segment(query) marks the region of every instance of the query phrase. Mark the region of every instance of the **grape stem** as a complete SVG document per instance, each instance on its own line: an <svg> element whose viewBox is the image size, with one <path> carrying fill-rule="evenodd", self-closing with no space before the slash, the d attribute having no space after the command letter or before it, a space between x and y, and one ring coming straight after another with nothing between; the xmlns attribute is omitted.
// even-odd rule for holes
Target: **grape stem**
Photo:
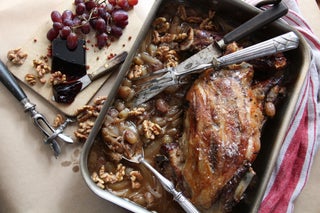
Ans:
<svg viewBox="0 0 320 213"><path fill-rule="evenodd" d="M83 16L86 25L86 23L87 23L91 20L98 18L96 17L92 17L92 16L95 11L96 13L97 7L96 7L91 10L88 18L84 17ZM102 3L107 3L106 0L102 0L103 1L99 2L100 0L95 0L95 2L99 5L104 4ZM72 29L73 30L74 30L83 26L84 24L78 24L80 25L73 26Z"/></svg>

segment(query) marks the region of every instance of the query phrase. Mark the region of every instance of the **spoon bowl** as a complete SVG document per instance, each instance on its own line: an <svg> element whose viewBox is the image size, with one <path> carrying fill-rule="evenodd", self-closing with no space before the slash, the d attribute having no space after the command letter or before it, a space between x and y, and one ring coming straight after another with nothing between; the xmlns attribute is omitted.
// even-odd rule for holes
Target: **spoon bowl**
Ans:
<svg viewBox="0 0 320 213"><path fill-rule="evenodd" d="M130 156L130 158L122 156L122 159L134 163L139 163L143 164L146 168L150 170L159 181L166 191L167 191L173 195L173 199L177 202L178 202L181 207L188 213L197 213L199 212L193 204L180 192L176 190L173 183L162 175L145 160L144 155L144 151L142 147L141 148L137 150L133 156Z"/></svg>

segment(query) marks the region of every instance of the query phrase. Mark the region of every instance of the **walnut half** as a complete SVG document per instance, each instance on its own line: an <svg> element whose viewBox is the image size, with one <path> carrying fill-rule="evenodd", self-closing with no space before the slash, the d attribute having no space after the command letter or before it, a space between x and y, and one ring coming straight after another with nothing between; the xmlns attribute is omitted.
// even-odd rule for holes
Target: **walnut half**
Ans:
<svg viewBox="0 0 320 213"><path fill-rule="evenodd" d="M142 124L143 129L145 137L148 139L154 140L156 136L161 134L162 133L162 129L158 124L154 123L153 122L148 120L144 120Z"/></svg>
<svg viewBox="0 0 320 213"><path fill-rule="evenodd" d="M21 48L17 48L19 49L16 49L8 51L7 55L7 59L13 63L13 64L18 65L22 65L25 61L28 55L21 50Z"/></svg>
<svg viewBox="0 0 320 213"><path fill-rule="evenodd" d="M37 83L36 76L32 74L29 73L25 75L25 79L28 84L32 86L36 84Z"/></svg>

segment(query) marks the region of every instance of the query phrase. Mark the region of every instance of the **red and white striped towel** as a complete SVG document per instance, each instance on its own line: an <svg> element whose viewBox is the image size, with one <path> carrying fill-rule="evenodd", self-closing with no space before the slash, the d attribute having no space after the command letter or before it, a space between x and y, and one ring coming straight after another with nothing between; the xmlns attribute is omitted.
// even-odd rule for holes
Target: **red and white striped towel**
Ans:
<svg viewBox="0 0 320 213"><path fill-rule="evenodd" d="M293 205L294 201L300 193L305 185L310 171L314 156L318 149L320 141L320 131L317 127L320 123L320 107L318 98L319 86L320 60L320 41L313 33L309 26L301 15L297 2L297 0L282 0L288 6L289 10L288 14L283 18L288 24L296 28L305 38L309 45L312 56L311 62L308 74L299 99L285 139L283 143L282 147L270 180L267 187L259 212L264 213L277 212L293 212ZM248 3L254 5L262 0L245 0Z"/></svg>

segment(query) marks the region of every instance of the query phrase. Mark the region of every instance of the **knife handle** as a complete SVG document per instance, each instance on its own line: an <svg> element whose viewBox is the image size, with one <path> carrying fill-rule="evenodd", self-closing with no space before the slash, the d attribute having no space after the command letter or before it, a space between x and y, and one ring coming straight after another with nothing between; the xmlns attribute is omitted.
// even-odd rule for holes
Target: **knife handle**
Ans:
<svg viewBox="0 0 320 213"><path fill-rule="evenodd" d="M0 80L6 87L15 97L20 102L27 98L26 94L25 93L19 85L15 78L14 77L10 72L5 64L0 59Z"/></svg>
<svg viewBox="0 0 320 213"><path fill-rule="evenodd" d="M283 16L288 12L288 8L282 3L279 3L264 11L263 11L257 15L233 30L225 35L221 40L217 42L217 44L222 50L225 46L225 45L234 41L238 41L239 39L243 38L251 33L256 30L267 24L272 22Z"/></svg>
<svg viewBox="0 0 320 213"><path fill-rule="evenodd" d="M224 66L254 59L261 57L267 56L281 52L289 51L298 47L299 45L299 37L293 32L289 32L284 34L265 41L237 51L219 58L213 58L213 66L218 68Z"/></svg>
<svg viewBox="0 0 320 213"><path fill-rule="evenodd" d="M109 72L119 65L124 61L128 54L126 51L125 51L117 55L113 58L106 64L99 68L94 72L88 74L88 75L92 82L93 81L101 77Z"/></svg>

